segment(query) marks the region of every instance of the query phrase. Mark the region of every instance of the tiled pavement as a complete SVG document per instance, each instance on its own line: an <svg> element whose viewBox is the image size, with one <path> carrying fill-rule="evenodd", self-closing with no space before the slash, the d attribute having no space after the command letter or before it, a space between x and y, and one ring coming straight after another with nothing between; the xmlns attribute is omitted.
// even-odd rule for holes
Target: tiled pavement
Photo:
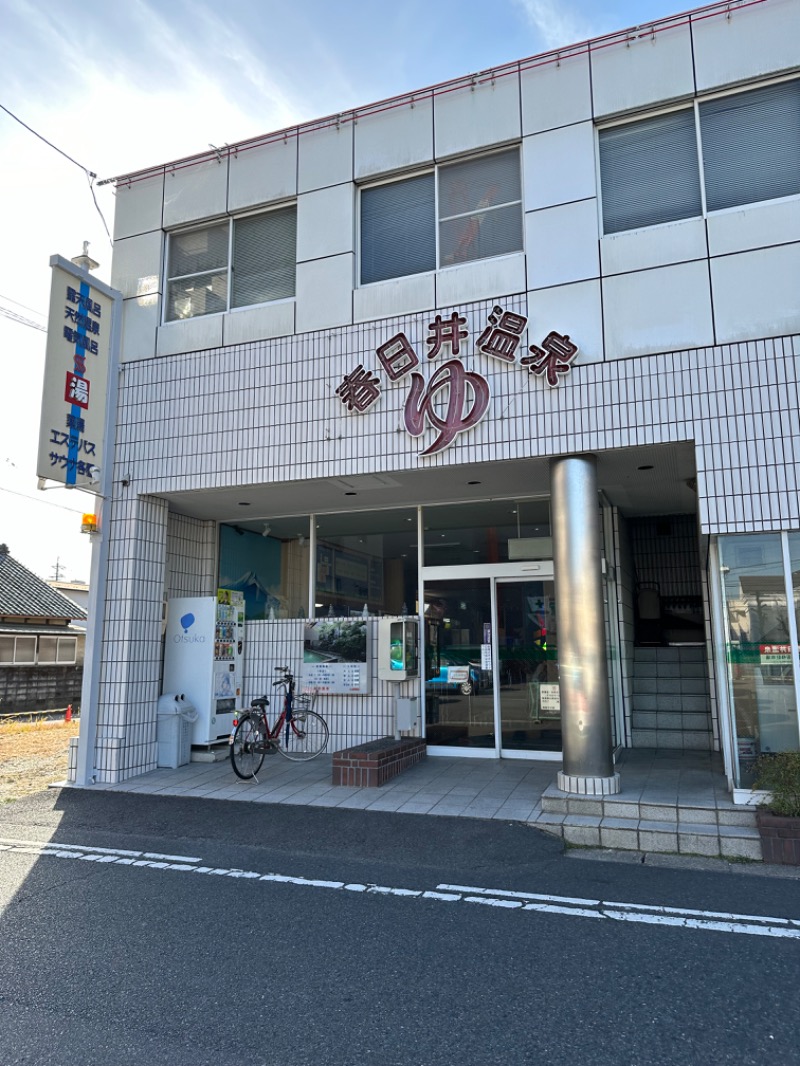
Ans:
<svg viewBox="0 0 800 1066"><path fill-rule="evenodd" d="M575 844L625 849L761 859L760 845L752 811L732 803L718 754L627 748L617 756L617 766L622 778L622 792L604 799L566 796L553 785L560 763L431 756L380 788L356 788L331 785L331 755L324 755L308 763L291 763L277 753L267 756L257 781L244 782L235 777L229 761L192 763L177 769L159 769L116 785L95 784L94 789L161 795L193 796L209 799L358 809L524 821Z"/></svg>

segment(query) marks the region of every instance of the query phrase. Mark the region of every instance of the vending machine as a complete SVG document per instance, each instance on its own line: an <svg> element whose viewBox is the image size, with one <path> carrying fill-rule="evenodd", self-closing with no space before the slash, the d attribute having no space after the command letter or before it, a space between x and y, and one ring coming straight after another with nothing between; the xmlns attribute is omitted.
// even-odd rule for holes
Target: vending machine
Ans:
<svg viewBox="0 0 800 1066"><path fill-rule="evenodd" d="M243 689L242 672L244 627L244 598L242 592L219 588L216 597L180 597L171 599L168 604L164 658L163 693L180 693L197 709L198 717L193 726L192 744L208 745L229 737L236 711L240 709Z"/></svg>

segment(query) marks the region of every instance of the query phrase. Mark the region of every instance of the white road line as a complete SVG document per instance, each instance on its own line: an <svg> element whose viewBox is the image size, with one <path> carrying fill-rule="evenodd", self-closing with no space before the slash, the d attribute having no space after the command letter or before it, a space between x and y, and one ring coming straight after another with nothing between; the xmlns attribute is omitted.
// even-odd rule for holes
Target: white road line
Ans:
<svg viewBox="0 0 800 1066"><path fill-rule="evenodd" d="M449 903L471 903L499 909L638 923L654 926L783 938L800 939L800 920L634 903L614 902L473 886L441 884L430 890L357 883L198 865L200 859L80 845L0 839L0 853L80 860L97 863L217 876L321 889Z"/></svg>
<svg viewBox="0 0 800 1066"><path fill-rule="evenodd" d="M89 851L96 853L120 856L153 858L152 859L192 863L201 861L199 857L191 857L159 854L136 851L115 849L100 847L65 844L60 842L49 842L45 843L32 841L24 841L6 838L0 838L0 847L9 846L15 847L21 845L37 848L46 847L55 847L65 851Z"/></svg>

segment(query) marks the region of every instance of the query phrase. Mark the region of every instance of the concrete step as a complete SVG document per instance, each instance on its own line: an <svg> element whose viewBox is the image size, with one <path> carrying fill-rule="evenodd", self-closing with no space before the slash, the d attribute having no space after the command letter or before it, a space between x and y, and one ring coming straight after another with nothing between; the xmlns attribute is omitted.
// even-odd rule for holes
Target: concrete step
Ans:
<svg viewBox="0 0 800 1066"><path fill-rule="evenodd" d="M754 811L732 805L681 805L638 800L624 795L588 798L567 795L551 785L542 796L542 812L533 824L544 831L561 837L570 844L644 852L655 852L743 859L762 861L761 845Z"/></svg>

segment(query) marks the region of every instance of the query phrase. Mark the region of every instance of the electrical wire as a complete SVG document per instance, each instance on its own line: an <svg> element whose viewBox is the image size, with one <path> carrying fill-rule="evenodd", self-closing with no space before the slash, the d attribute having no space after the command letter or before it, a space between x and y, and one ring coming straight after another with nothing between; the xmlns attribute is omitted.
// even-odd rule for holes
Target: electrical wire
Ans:
<svg viewBox="0 0 800 1066"><path fill-rule="evenodd" d="M82 509L78 509L70 507L47 500L32 496L10 489L4 487L0 487L0 492L4 492L18 496L31 502L41 503L48 506L55 507L69 511L76 514L80 514L84 513Z"/></svg>
<svg viewBox="0 0 800 1066"><path fill-rule="evenodd" d="M31 127L1 103L0 108L13 119L35 136L83 171L87 179L94 204L102 222L109 240L113 248L113 242L106 221L97 201L94 189L94 182L98 175L84 166Z"/></svg>
<svg viewBox="0 0 800 1066"><path fill-rule="evenodd" d="M20 324L45 332L47 332L47 327L15 312L10 309L0 306L0 314Z"/></svg>

